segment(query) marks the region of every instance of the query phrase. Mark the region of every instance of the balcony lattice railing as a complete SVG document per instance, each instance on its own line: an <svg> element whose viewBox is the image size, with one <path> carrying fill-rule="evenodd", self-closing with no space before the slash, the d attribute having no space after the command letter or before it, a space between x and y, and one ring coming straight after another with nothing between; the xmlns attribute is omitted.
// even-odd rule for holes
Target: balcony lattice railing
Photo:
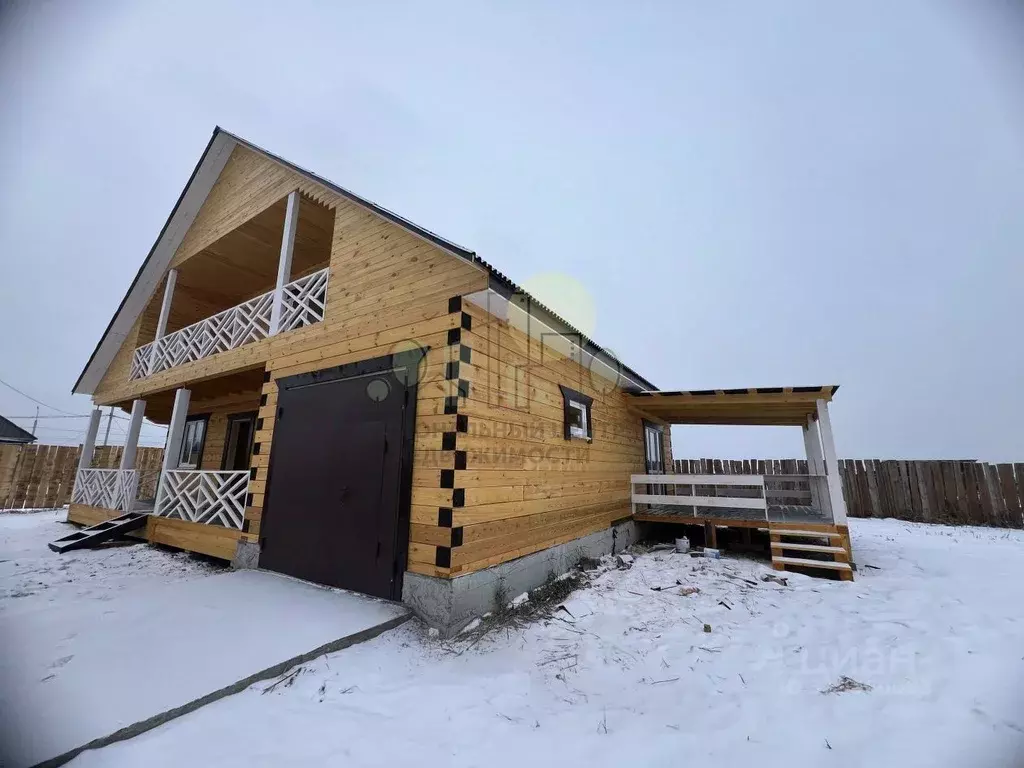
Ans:
<svg viewBox="0 0 1024 768"><path fill-rule="evenodd" d="M85 468L77 471L71 502L86 505L125 512L130 512L136 498L136 492L138 481L138 474L136 470L105 469Z"/></svg>
<svg viewBox="0 0 1024 768"><path fill-rule="evenodd" d="M231 528L242 529L250 475L248 471L169 470L163 473L158 491L154 514L161 517L176 518L192 522L219 525Z"/></svg>
<svg viewBox="0 0 1024 768"><path fill-rule="evenodd" d="M272 290L137 348L133 354L129 379L134 380L187 363L195 361L269 337L274 296ZM292 330L324 320L329 267L290 282L283 287L279 332Z"/></svg>

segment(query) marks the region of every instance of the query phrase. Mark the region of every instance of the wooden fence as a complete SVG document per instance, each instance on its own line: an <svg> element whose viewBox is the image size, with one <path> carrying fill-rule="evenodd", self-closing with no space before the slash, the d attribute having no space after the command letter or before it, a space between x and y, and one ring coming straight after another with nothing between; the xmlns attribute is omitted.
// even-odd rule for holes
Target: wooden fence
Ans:
<svg viewBox="0 0 1024 768"><path fill-rule="evenodd" d="M1024 463L987 464L974 461L847 460L840 460L840 471L848 514L853 517L889 517L912 521L1024 528ZM794 459L756 460L676 459L672 465L676 473L701 474L806 474L807 461Z"/></svg>
<svg viewBox="0 0 1024 768"><path fill-rule="evenodd" d="M81 450L81 446L63 446L40 444L26 445L0 445L0 509L45 508L59 507L69 503ZM137 450L136 467L140 472L140 498L155 495L155 482L161 465L163 452L162 448L142 447ZM123 446L103 446L95 449L91 466L97 468L117 468L123 451Z"/></svg>

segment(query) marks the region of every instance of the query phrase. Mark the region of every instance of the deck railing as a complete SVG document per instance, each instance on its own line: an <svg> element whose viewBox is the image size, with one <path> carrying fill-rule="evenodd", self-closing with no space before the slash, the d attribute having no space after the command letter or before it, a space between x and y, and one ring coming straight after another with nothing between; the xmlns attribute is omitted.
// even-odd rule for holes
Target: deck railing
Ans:
<svg viewBox="0 0 1024 768"><path fill-rule="evenodd" d="M752 519L767 519L767 503L764 493L764 476L758 475L655 475L631 475L633 513L636 514L638 504L670 507L673 513L685 514L682 507L692 507L691 515L697 516L697 507L721 508L749 510ZM638 492L637 485L646 486ZM747 493L735 493L741 488Z"/></svg>
<svg viewBox="0 0 1024 768"><path fill-rule="evenodd" d="M250 475L249 471L170 470L163 473L159 487L153 514L160 517L176 518L192 522L219 525L231 528L242 529Z"/></svg>
<svg viewBox="0 0 1024 768"><path fill-rule="evenodd" d="M269 337L274 294L272 290L137 348L132 359L129 379L134 380ZM279 333L322 321L324 317L329 267L290 282L283 287Z"/></svg>
<svg viewBox="0 0 1024 768"><path fill-rule="evenodd" d="M781 522L792 519L809 520L814 519L831 520L825 476L812 475L730 475L686 474L647 474L631 476L631 497L633 513L653 513L666 516L704 518L711 517L753 521L759 520Z"/></svg>
<svg viewBox="0 0 1024 768"><path fill-rule="evenodd" d="M81 504L125 512L131 511L135 501L138 482L138 472L133 470L83 468L77 471L71 502L75 504Z"/></svg>

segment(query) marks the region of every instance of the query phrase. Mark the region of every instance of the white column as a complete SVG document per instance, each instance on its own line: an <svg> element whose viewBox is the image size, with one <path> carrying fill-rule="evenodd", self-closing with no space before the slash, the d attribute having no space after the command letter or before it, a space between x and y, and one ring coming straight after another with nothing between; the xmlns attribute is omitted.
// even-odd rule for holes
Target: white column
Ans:
<svg viewBox="0 0 1024 768"><path fill-rule="evenodd" d="M802 428L809 476L809 483L812 499L812 505L818 509L828 512L827 497L823 499L821 478L815 476L824 474L821 446L817 424L813 416L809 415L806 423Z"/></svg>
<svg viewBox="0 0 1024 768"><path fill-rule="evenodd" d="M847 512L842 492L842 488L838 462L827 402L819 399L816 403L819 429L820 429L828 491L833 515L833 520L836 525L847 525Z"/></svg>
<svg viewBox="0 0 1024 768"><path fill-rule="evenodd" d="M157 343L165 334L168 321L171 304L176 283L177 273L177 269L169 269L166 279L165 289L160 312L153 346L151 349L148 372L152 374L157 358Z"/></svg>
<svg viewBox="0 0 1024 768"><path fill-rule="evenodd" d="M163 487L166 482L166 472L177 469L190 399L190 391L186 389L178 389L176 392L166 439L160 480L153 515L159 515L163 500Z"/></svg>
<svg viewBox="0 0 1024 768"><path fill-rule="evenodd" d="M101 409L94 409L91 413L78 467L80 469L86 469L90 468L93 456L95 443L100 424L101 416Z"/></svg>
<svg viewBox="0 0 1024 768"><path fill-rule="evenodd" d="M290 280L292 259L299 212L299 191L294 191L288 195L281 248L280 252L278 273L272 308L269 334L274 335L279 332L282 315L283 288Z"/></svg>
<svg viewBox="0 0 1024 768"><path fill-rule="evenodd" d="M172 470L178 467L183 435L190 399L190 390L184 389L178 389L175 394L171 418L168 429L162 465L162 470Z"/></svg>
<svg viewBox="0 0 1024 768"><path fill-rule="evenodd" d="M123 470L134 469L138 442L145 412L146 402L142 399L133 401L128 432L119 468Z"/></svg>

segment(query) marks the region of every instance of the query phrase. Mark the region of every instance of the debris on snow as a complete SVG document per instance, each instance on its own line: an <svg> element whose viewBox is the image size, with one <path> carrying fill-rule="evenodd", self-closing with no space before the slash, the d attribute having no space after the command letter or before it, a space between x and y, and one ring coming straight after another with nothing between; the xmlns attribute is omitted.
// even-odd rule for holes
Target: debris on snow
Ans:
<svg viewBox="0 0 1024 768"><path fill-rule="evenodd" d="M264 688L260 693L265 694L271 692L277 688L278 686L289 687L294 683L295 679L304 669L303 665L300 665L276 680L275 682Z"/></svg>
<svg viewBox="0 0 1024 768"><path fill-rule="evenodd" d="M683 586L679 591L680 596L688 596L700 593L700 589L695 586Z"/></svg>
<svg viewBox="0 0 1024 768"><path fill-rule="evenodd" d="M838 681L821 692L823 694L840 693L854 691L862 691L867 692L872 690L872 686L860 682L846 676L841 676Z"/></svg>
<svg viewBox="0 0 1024 768"><path fill-rule="evenodd" d="M627 554L620 554L616 556L616 564L618 568L623 570L631 568L634 563L634 556Z"/></svg>
<svg viewBox="0 0 1024 768"><path fill-rule="evenodd" d="M703 627L703 631L706 633L710 633L712 632L712 628L710 624L704 622Z"/></svg>
<svg viewBox="0 0 1024 768"><path fill-rule="evenodd" d="M782 586L788 586L788 581L787 577L780 577L773 573L763 574L762 579L763 582L774 582L779 584Z"/></svg>
<svg viewBox="0 0 1024 768"><path fill-rule="evenodd" d="M480 618L478 617L469 622L460 632L460 634L467 634L475 630L480 626L482 622Z"/></svg>
<svg viewBox="0 0 1024 768"><path fill-rule="evenodd" d="M530 598L528 592L524 592L516 597L509 603L509 607L514 609L518 608L528 602Z"/></svg>

